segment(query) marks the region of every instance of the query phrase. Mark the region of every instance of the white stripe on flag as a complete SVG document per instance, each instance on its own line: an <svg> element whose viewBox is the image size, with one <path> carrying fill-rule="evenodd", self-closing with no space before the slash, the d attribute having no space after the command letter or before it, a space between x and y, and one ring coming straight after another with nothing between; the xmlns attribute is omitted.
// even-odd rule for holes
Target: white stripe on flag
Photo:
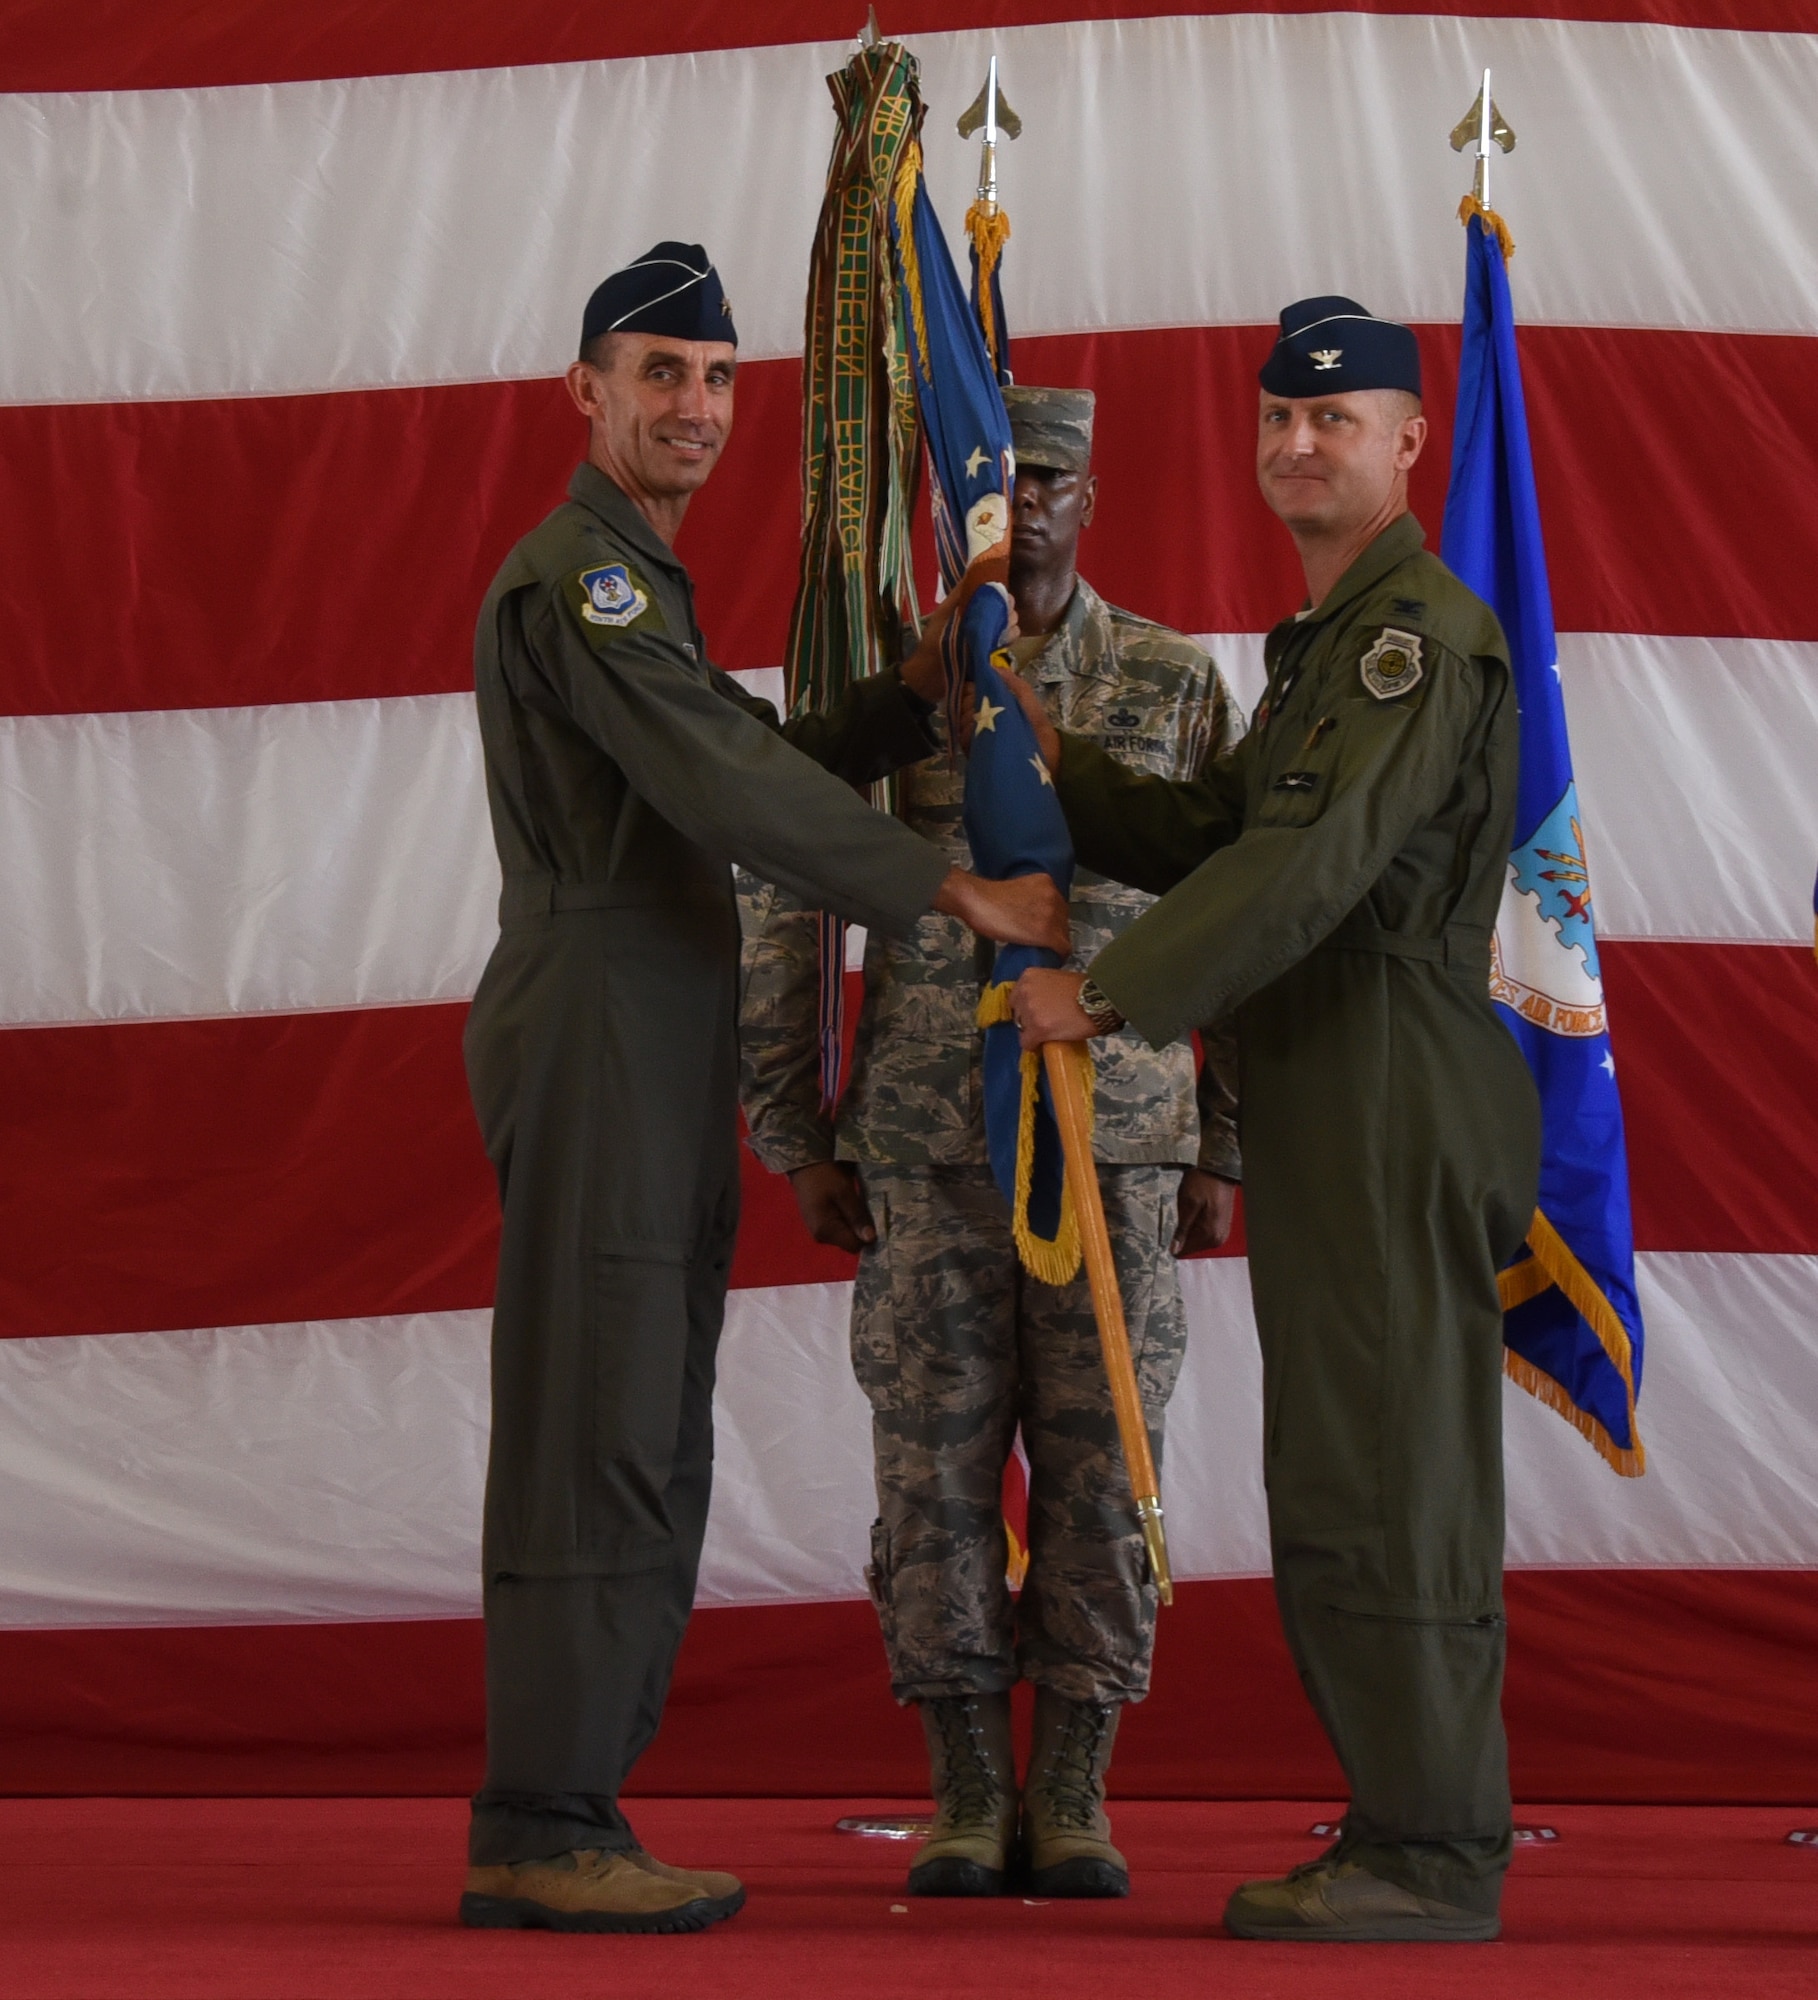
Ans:
<svg viewBox="0 0 1818 2000"><path fill-rule="evenodd" d="M1810 936L1810 885L1818 844L1818 643L1577 633L1559 635L1560 665L1599 934L1606 937L1804 943Z"/></svg>
<svg viewBox="0 0 1818 2000"><path fill-rule="evenodd" d="M470 694L255 707L0 719L0 931L10 942L0 962L0 1022L13 1024L218 1015L466 998L473 990L495 936L499 873L487 816L476 715Z"/></svg>
<svg viewBox="0 0 1818 2000"><path fill-rule="evenodd" d="M195 1624L473 1615L478 1606L478 1529L487 1419L486 1312L0 1343L0 1627ZM1578 1437L1519 1392L1508 1393L1509 1557L1515 1565L1701 1567L1818 1565L1818 1414L1805 1387L1818 1363L1817 1258L1672 1253L1637 1260L1652 1343L1641 1417L1652 1469L1642 1482L1617 1482ZM850 1287L824 1284L733 1293L721 1358L715 1497L701 1584L702 1604L861 1597L873 1494L868 1411L846 1358ZM1260 1471L1260 1372L1243 1262L1222 1259L1183 1267L1192 1338L1169 1418L1163 1489L1175 1568L1184 1578L1263 1573L1269 1565Z"/></svg>
<svg viewBox="0 0 1818 2000"><path fill-rule="evenodd" d="M0 931L11 943L0 965L0 1026L189 1017L461 999L471 993L494 937L497 884L471 696L448 695L226 709L0 719ZM1804 747L1818 740L1818 644L1565 634L1560 656L1603 937L1800 943L1809 935L1808 894L1818 808ZM1260 690L1260 639L1253 635L1203 636L1248 704ZM781 676L771 669L744 678L771 697Z"/></svg>
<svg viewBox="0 0 1818 2000"><path fill-rule="evenodd" d="M1325 285L1397 317L1446 322L1459 314L1461 165L1442 143L1487 62L1522 139L1500 191L1521 246L1523 322L1818 333L1818 212L1786 165L1804 158L1818 82L1818 38L1603 23L1335 13L1084 21L913 38L923 66L931 191L950 230L965 212L976 160L950 127L995 51L1029 123L1003 163L1017 235L1005 283L1011 327L1030 334L1130 326L1270 323L1284 302ZM851 53L842 42L597 62L247 87L0 97L1 402L86 401L279 393L554 374L571 359L583 301L596 279L662 237L702 240L721 264L749 357L798 351L806 261L833 127L823 77Z"/></svg>

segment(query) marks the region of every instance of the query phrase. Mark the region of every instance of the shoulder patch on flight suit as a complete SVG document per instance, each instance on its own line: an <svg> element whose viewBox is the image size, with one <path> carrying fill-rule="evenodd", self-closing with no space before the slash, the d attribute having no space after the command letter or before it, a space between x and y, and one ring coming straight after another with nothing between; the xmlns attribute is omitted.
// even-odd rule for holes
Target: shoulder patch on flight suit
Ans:
<svg viewBox="0 0 1818 2000"><path fill-rule="evenodd" d="M634 627L662 632L667 629L660 610L655 607L650 589L635 567L626 562L618 561L587 567L565 580L562 590L595 644L603 643L614 634Z"/></svg>
<svg viewBox="0 0 1818 2000"><path fill-rule="evenodd" d="M1374 644L1360 660L1360 673L1366 689L1379 700L1392 699L1410 692L1424 678L1421 654L1422 641L1419 635L1391 628L1384 628Z"/></svg>

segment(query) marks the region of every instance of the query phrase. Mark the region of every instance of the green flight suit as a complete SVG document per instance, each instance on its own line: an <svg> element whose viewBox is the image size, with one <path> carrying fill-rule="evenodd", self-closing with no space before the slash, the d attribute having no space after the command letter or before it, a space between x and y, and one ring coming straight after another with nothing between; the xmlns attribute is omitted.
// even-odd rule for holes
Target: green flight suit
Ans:
<svg viewBox="0 0 1818 2000"><path fill-rule="evenodd" d="M863 925L906 934L928 908L949 865L932 847L849 789L930 753L929 711L892 674L861 684L837 710L779 727L773 710L708 664L686 571L615 484L583 464L563 504L511 552L486 598L476 633L476 681L491 817L504 874L500 939L481 980L464 1038L470 1088L504 1207L492 1355L493 1424L483 1530L489 1769L473 1815L469 1854L481 1866L636 1843L616 1801L624 1776L655 1732L694 1588L711 1484L713 1370L738 1213L736 1020L740 940L730 861Z"/></svg>
<svg viewBox="0 0 1818 2000"><path fill-rule="evenodd" d="M1504 1657L1500 1314L1495 1274L1521 1243L1536 1201L1540 1114L1529 1071L1488 998L1489 943L1506 875L1516 794L1517 715L1505 641L1492 612L1422 548L1420 525L1407 515L1387 527L1318 605L1268 636L1268 692L1247 738L1197 780L1178 783L1134 772L1082 738L1066 736L1058 785L1082 864L1163 896L1089 967L1108 998L1157 1047L1235 1009L1251 1280L1264 1363L1264 1462L1278 1603L1302 1680L1352 1785L1344 1850L1390 1881L1459 1906L1494 1911L1511 1844L1510 1804L1500 1696Z"/></svg>

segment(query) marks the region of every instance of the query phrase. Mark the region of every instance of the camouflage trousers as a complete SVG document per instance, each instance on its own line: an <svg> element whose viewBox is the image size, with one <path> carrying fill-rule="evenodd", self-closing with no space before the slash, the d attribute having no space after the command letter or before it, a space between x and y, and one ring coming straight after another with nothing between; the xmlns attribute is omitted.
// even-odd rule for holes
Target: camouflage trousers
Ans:
<svg viewBox="0 0 1818 2000"><path fill-rule="evenodd" d="M1156 1606L1112 1411L1085 1275L1053 1288L1019 1270L1007 1207L987 1168L866 1168L864 1181L879 1238L859 1261L851 1332L855 1372L871 1403L878 1503L868 1580L881 1623L895 1692L901 1702L1005 1689L1022 1676L1072 1700L1140 1700L1148 1689ZM1176 1225L1179 1166L1101 1166L1100 1175L1136 1369L1159 1465L1162 1415L1185 1356L1185 1314L1170 1244ZM1019 1426L1030 1470L1029 1569L1018 1597L1008 1589L1001 1484Z"/></svg>

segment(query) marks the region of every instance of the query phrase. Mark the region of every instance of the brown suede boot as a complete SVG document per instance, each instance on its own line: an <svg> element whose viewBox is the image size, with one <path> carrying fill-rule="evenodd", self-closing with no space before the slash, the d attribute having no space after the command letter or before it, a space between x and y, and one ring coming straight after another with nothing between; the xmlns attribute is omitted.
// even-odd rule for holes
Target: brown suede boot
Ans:
<svg viewBox="0 0 1818 2000"><path fill-rule="evenodd" d="M743 1885L736 1876L726 1872L682 1869L665 1863L640 1847L628 1851L625 1858L646 1871L670 1882L688 1887L696 1894L709 1900L722 1901L733 1898L743 1900Z"/></svg>
<svg viewBox="0 0 1818 2000"><path fill-rule="evenodd" d="M1375 1876L1354 1861L1340 1859L1336 1849L1316 1861L1298 1866L1285 1877L1246 1882L1229 1899L1224 1915L1225 1926L1234 1936L1251 1939L1333 1942L1487 1942L1499 1936L1498 1915L1467 1910L1427 1898Z"/></svg>
<svg viewBox="0 0 1818 2000"><path fill-rule="evenodd" d="M667 1869L642 1850L623 1853L589 1849L519 1864L470 1868L460 1906L460 1920L471 1927L544 1929L561 1931L674 1933L698 1931L735 1913L744 1903L744 1890L735 1877Z"/></svg>
<svg viewBox="0 0 1818 2000"><path fill-rule="evenodd" d="M928 1700L919 1704L929 1750L936 1815L932 1835L918 1851L908 1876L908 1892L922 1896L989 1896L1003 1893L1017 1827L1017 1805L1009 1694L1005 1693Z"/></svg>
<svg viewBox="0 0 1818 2000"><path fill-rule="evenodd" d="M1071 1702L1045 1687L1037 1687L1033 1747L1023 1792L1021 1844L1028 1868L1027 1887L1032 1895L1048 1897L1108 1898L1127 1896L1130 1888L1126 1858L1110 1843L1110 1824L1104 1809L1106 1779L1120 1714L1119 1705Z"/></svg>

